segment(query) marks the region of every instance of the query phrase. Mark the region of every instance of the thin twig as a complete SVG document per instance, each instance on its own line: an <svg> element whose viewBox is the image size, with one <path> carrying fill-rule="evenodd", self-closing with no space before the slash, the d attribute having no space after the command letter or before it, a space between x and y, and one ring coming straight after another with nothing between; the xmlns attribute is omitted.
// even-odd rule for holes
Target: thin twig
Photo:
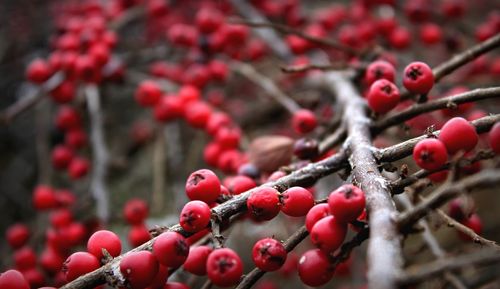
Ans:
<svg viewBox="0 0 500 289"><path fill-rule="evenodd" d="M281 71L285 73L298 73L305 72L311 70L321 70L325 71L330 70L343 70L349 68L348 64L341 62L343 63L327 64L311 64L297 65L285 66L281 66Z"/></svg>
<svg viewBox="0 0 500 289"><path fill-rule="evenodd" d="M387 116L375 122L372 127L372 131L375 135L387 128L404 122L424 113L446 108L453 108L460 104L491 98L496 98L500 97L500 87L491 87L489 88L482 88L476 89L463 93L438 99L424 103L416 104L402 111Z"/></svg>
<svg viewBox="0 0 500 289"><path fill-rule="evenodd" d="M109 159L109 153L105 143L103 123L99 92L97 86L89 84L85 86L85 93L89 112L91 128L90 134L93 156L92 176L91 179L90 190L96 202L97 211L97 215L102 221L107 222L110 216L109 205L109 193L105 182L107 174Z"/></svg>
<svg viewBox="0 0 500 289"><path fill-rule="evenodd" d="M232 69L243 75L260 87L270 95L274 100L280 104L292 114L301 108L292 98L288 96L280 90L278 86L269 78L261 74L254 69L251 65L236 61L231 63Z"/></svg>

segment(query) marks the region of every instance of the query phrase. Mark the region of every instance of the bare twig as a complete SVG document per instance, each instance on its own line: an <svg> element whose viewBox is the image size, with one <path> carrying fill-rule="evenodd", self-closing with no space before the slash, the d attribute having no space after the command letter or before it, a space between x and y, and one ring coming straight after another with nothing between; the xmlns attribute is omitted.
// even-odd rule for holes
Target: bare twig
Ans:
<svg viewBox="0 0 500 289"><path fill-rule="evenodd" d="M396 288L396 277L400 272L402 265L401 241L397 226L393 221L393 217L397 212L385 179L381 175L379 171L371 142L370 121L366 113L366 104L353 85L345 76L337 72L331 72L326 75L325 80L327 87L336 95L338 102L344 109L344 115L343 120L347 128L348 136L348 145L351 153L349 160L352 170L353 182L362 188L366 195L369 214L370 237L367 254L368 258L368 282L371 289L387 289Z"/></svg>
<svg viewBox="0 0 500 289"><path fill-rule="evenodd" d="M343 63L327 64L307 64L301 65L285 66L281 66L281 71L285 73L296 73L305 72L311 70L341 70L346 69L349 67L347 63Z"/></svg>
<svg viewBox="0 0 500 289"><path fill-rule="evenodd" d="M107 174L109 159L109 154L105 142L103 123L99 92L97 86L93 85L87 85L85 88L85 93L89 112L91 127L90 135L93 154L93 163L90 190L96 202L97 211L97 215L102 221L107 222L110 214L109 207L109 193L105 182Z"/></svg>
<svg viewBox="0 0 500 289"><path fill-rule="evenodd" d="M372 127L372 131L375 135L387 128L404 122L424 113L455 106L461 104L471 102L475 102L479 100L491 98L496 98L500 97L500 87L491 87L489 88L482 88L473 90L463 93L438 99L428 102L414 105L400 112L395 113L375 122Z"/></svg>
<svg viewBox="0 0 500 289"><path fill-rule="evenodd" d="M425 280L429 278L438 276L444 272L461 269L465 267L477 265L485 265L499 263L500 261L500 252L489 250L482 250L454 257L451 257L437 260L433 262L421 265L408 269L408 272L407 272L398 277L398 282L401 286L415 284Z"/></svg>
<svg viewBox="0 0 500 289"><path fill-rule="evenodd" d="M274 100L280 104L292 114L296 111L300 109L300 107L292 98L288 96L280 90L272 80L256 71L251 65L240 62L232 62L231 66L234 70L243 75L267 92Z"/></svg>

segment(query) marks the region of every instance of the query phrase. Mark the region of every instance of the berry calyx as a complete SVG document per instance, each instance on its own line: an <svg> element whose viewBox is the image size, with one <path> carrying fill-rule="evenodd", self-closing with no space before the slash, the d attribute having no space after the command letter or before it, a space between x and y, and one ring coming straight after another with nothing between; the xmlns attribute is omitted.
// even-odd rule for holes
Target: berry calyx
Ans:
<svg viewBox="0 0 500 289"><path fill-rule="evenodd" d="M180 216L180 224L182 228L188 232L197 232L207 227L210 222L211 213L210 208L205 202L195 200L187 203L182 210Z"/></svg>
<svg viewBox="0 0 500 289"><path fill-rule="evenodd" d="M447 150L443 142L437 139L431 139L425 139L417 143L413 151L413 157L417 165L422 168L428 170L435 170L441 167L446 163L448 158L447 154Z"/></svg>
<svg viewBox="0 0 500 289"><path fill-rule="evenodd" d="M206 263L208 277L212 282L214 284L221 287L225 287L232 286L238 283L243 272L243 265L241 260L237 253L232 250L228 248L223 248L214 250L209 256Z"/></svg>
<svg viewBox="0 0 500 289"><path fill-rule="evenodd" d="M422 94L427 94L432 88L434 84L434 76L431 68L426 64L422 62L412 62L406 67L404 71L403 84L407 90L413 93Z"/></svg>
<svg viewBox="0 0 500 289"><path fill-rule="evenodd" d="M252 252L252 257L255 264L258 268L264 271L275 271L279 269L286 262L287 252L282 243L274 239L270 238L264 238L255 243Z"/></svg>
<svg viewBox="0 0 500 289"><path fill-rule="evenodd" d="M334 191L329 195L328 202L329 208L332 215L334 215L337 220L341 222L347 223L355 221L358 218L365 208L366 201L364 192L359 188L351 184L345 184L340 187Z"/></svg>

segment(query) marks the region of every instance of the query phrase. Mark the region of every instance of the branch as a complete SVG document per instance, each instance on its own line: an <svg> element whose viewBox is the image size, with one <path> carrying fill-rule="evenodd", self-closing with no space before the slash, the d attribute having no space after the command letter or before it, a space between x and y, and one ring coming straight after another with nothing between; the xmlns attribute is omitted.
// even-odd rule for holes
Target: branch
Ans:
<svg viewBox="0 0 500 289"><path fill-rule="evenodd" d="M228 201L212 209L212 214L221 219L226 219L244 210L246 206L246 201L250 194L257 190L262 186L273 187L279 191L283 191L292 186L311 186L316 180L333 173L345 166L346 156L345 150L338 153L322 161L308 165L274 182L268 182L263 185L236 196ZM135 252L145 250L151 250L156 237L149 241L114 259L100 268L94 271L80 277L60 288L63 289L90 289L102 284L106 281L110 283L123 282L124 279L119 270L119 264L124 255L130 252ZM184 231L180 225L177 224L168 228L162 228L159 233L167 231L172 231L177 232L187 237L193 234Z"/></svg>
<svg viewBox="0 0 500 289"><path fill-rule="evenodd" d="M100 98L97 86L93 85L85 85L85 93L89 112L91 128L90 135L92 147L93 157L92 175L91 179L90 190L95 200L97 209L97 215L102 221L107 222L110 214L109 207L109 194L105 182L108 168L109 158L109 153L105 143L102 114L100 103Z"/></svg>
<svg viewBox="0 0 500 289"><path fill-rule="evenodd" d="M317 69L318 70L326 71L331 70L343 70L349 68L349 64L342 62L341 63L327 64L315 64L309 63L311 64L297 65L285 66L281 66L281 71L285 73L299 73Z"/></svg>
<svg viewBox="0 0 500 289"><path fill-rule="evenodd" d="M373 153L373 147L371 143L370 120L366 114L366 103L356 90L351 82L338 72L330 72L325 77L326 85L336 96L339 104L344 108L343 121L347 127L348 137L347 142L351 153L349 159L352 169L353 183L359 185L366 195L367 207L370 217L369 221L370 237L367 254L368 258L368 282L371 289L387 289L396 288L396 278L402 267L402 254L399 234L397 226L393 221L393 217L397 212L385 179L381 175L378 169L377 161Z"/></svg>
<svg viewBox="0 0 500 289"><path fill-rule="evenodd" d="M464 103L473 102L484 99L500 97L500 87L493 87L489 88L483 88L477 89L463 93L434 100L429 102L416 104L402 111L385 117L377 121L372 127L372 132L375 134L379 133L387 128L404 122L424 113L446 108L451 108Z"/></svg>
<svg viewBox="0 0 500 289"><path fill-rule="evenodd" d="M449 184L445 183L438 188L427 198L412 209L402 213L398 216L396 220L400 229L404 231L410 230L412 225L427 214L431 210L435 209L439 207L463 192L468 193L473 189L487 188L496 185L500 183L500 169L489 169L468 177L464 178L457 182Z"/></svg>
<svg viewBox="0 0 500 289"><path fill-rule="evenodd" d="M327 136L319 145L319 149L320 155L326 153L326 152L342 142L346 137L347 136L347 132L344 124L341 124L335 131L335 132Z"/></svg>
<svg viewBox="0 0 500 289"><path fill-rule="evenodd" d="M382 149L378 150L375 154L378 160L382 162L390 162L398 160L410 155L411 155L414 147L418 142L429 137L426 135L421 136L417 137L395 145ZM476 129L477 133L483 133L489 131L494 124L500 120L500 114L494 114L496 115L487 116L470 122ZM437 137L441 131L436 131L432 134Z"/></svg>
<svg viewBox="0 0 500 289"><path fill-rule="evenodd" d="M474 252L459 256L436 260L436 261L408 269L409 272L403 274L397 279L400 286L415 284L425 280L429 278L438 276L446 271L451 271L461 269L468 266L479 265L485 265L499 263L500 261L500 252L489 250L482 250L478 252Z"/></svg>
<svg viewBox="0 0 500 289"><path fill-rule="evenodd" d="M301 108L293 99L292 99L280 90L272 80L256 71L251 65L236 61L231 63L232 69L243 75L267 92L274 100L280 104L292 114Z"/></svg>

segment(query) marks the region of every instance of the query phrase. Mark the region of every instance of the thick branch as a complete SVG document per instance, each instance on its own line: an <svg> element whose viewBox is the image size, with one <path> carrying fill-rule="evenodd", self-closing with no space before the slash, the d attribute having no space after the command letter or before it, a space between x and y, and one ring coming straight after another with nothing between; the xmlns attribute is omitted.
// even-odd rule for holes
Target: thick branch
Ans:
<svg viewBox="0 0 500 289"><path fill-rule="evenodd" d="M463 93L438 99L425 103L415 104L405 110L385 117L375 122L372 127L372 131L375 135L387 128L404 122L422 114L440 109L448 108L454 106L465 103L478 101L484 99L500 97L500 87L493 87L489 88L483 88L477 89Z"/></svg>
<svg viewBox="0 0 500 289"><path fill-rule="evenodd" d="M469 193L473 189L488 188L500 184L500 169L490 169L462 179L459 181L450 184L446 183L437 189L427 198L412 209L400 214L397 218L398 225L401 230L405 231L410 229L412 224L413 224L426 215L430 211L439 207L457 196L461 193Z"/></svg>
<svg viewBox="0 0 500 289"><path fill-rule="evenodd" d="M98 88L94 85L86 85L85 90L86 98L89 112L91 128L90 134L93 156L92 176L91 179L90 190L95 200L97 209L97 215L102 221L107 222L110 214L109 207L109 194L105 182L108 168L109 158L109 153L105 143L102 114L100 104L100 100Z"/></svg>
<svg viewBox="0 0 500 289"><path fill-rule="evenodd" d="M498 251L486 250L482 250L478 252L474 252L454 257L444 259L440 259L433 262L418 266L415 268L410 268L408 272L400 276L398 282L401 285L409 285L421 282L429 278L438 276L444 272L461 269L468 266L494 264L500 262L500 254Z"/></svg>
<svg viewBox="0 0 500 289"><path fill-rule="evenodd" d="M325 80L328 87L336 96L339 104L344 108L343 120L347 128L348 136L348 143L351 154L349 160L352 170L353 182L362 188L366 195L369 215L370 238L368 248L368 283L371 289L387 289L396 288L396 278L401 270L402 262L402 254L398 229L393 220L393 215L397 212L385 179L381 175L378 169L377 161L373 154L373 148L371 143L370 120L366 114L366 104L353 85L346 77L337 72L331 72L326 75Z"/></svg>

